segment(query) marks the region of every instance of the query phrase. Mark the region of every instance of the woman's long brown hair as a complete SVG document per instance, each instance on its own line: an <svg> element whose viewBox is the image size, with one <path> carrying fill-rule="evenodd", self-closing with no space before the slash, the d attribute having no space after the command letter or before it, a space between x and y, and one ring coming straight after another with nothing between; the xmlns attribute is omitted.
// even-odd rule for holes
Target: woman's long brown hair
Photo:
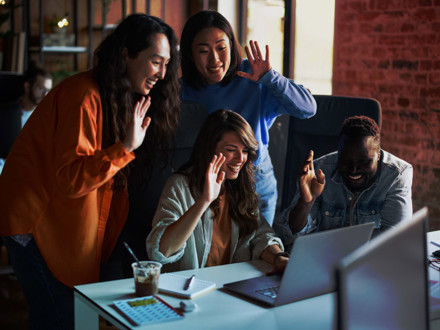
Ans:
<svg viewBox="0 0 440 330"><path fill-rule="evenodd" d="M189 162L183 166L179 172L183 173L189 177L190 190L194 198L198 198L203 190L205 179L205 174L210 162L214 156L217 144L220 142L225 133L232 132L236 132L248 150L248 158L241 170L236 180L225 180L225 187L228 195L229 209L229 214L233 220L239 225L240 231L240 237L250 234L258 229L258 198L255 187L253 162L257 156L258 143L256 140L252 129L245 119L237 113L230 110L219 110L210 114L206 119L200 131L195 143ZM219 200L217 199L211 203L210 207L215 215L219 210Z"/></svg>

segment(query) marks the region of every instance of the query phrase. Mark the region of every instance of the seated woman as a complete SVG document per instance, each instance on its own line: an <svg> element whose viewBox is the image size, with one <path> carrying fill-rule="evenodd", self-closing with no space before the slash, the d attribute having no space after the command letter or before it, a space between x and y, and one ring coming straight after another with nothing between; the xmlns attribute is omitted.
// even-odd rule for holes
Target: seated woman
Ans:
<svg viewBox="0 0 440 330"><path fill-rule="evenodd" d="M258 208L258 198L253 177L253 162L256 158L258 145L250 125L238 113L228 110L219 110L210 114L203 125L195 143L190 160L178 173L171 176L163 190L153 222L153 228L147 239L147 251L150 258L164 264L164 270L171 271L198 268L253 260L261 258L274 266L271 272L283 271L287 263L289 255L283 251L283 246L280 239L276 238L272 229L260 214Z"/></svg>

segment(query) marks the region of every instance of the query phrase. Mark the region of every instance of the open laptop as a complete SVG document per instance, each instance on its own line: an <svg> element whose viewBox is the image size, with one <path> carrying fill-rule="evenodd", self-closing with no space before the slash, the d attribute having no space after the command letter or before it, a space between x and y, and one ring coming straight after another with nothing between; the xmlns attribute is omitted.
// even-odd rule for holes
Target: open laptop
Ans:
<svg viewBox="0 0 440 330"><path fill-rule="evenodd" d="M298 237L295 241L290 255L290 259L283 274L277 274L266 276L262 276L245 280L224 284L223 288L230 291L256 300L271 306L277 306L335 291L336 285L334 274L338 261L368 241L373 231L374 223L358 225L314 233Z"/></svg>
<svg viewBox="0 0 440 330"><path fill-rule="evenodd" d="M418 211L409 219L400 222L395 226L341 260L337 268L338 298L338 329L344 330L349 329L429 329L429 303L426 249L426 231L428 219L428 211L426 207Z"/></svg>

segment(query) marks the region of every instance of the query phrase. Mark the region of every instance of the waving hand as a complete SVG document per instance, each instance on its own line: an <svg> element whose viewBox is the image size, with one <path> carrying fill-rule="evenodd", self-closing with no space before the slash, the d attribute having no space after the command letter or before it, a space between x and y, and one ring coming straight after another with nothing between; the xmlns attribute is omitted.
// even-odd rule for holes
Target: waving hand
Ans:
<svg viewBox="0 0 440 330"><path fill-rule="evenodd" d="M321 195L325 185L325 175L320 168L316 176L313 163L313 151L311 150L303 166L303 170L300 175L299 180L299 185L301 196L306 203L311 202Z"/></svg>
<svg viewBox="0 0 440 330"><path fill-rule="evenodd" d="M225 161L225 157L220 152L218 155L214 155L209 165L205 175L205 181L202 194L188 210L176 221L168 226L162 236L159 249L161 253L168 257L178 251L188 239L196 227L202 216L213 200L217 198L220 192L222 184L225 178L225 172L221 170L221 166Z"/></svg>
<svg viewBox="0 0 440 330"><path fill-rule="evenodd" d="M251 67L251 73L247 73L242 71L238 71L237 74L239 76L250 80L256 82L266 73L271 69L269 58L269 47L265 45L266 55L264 59L259 47L258 42L250 40L249 44L250 48L246 45L245 50L246 54Z"/></svg>
<svg viewBox="0 0 440 330"><path fill-rule="evenodd" d="M221 153L218 155L214 155L208 167L205 177L205 182L203 191L203 195L206 200L210 203L215 200L218 196L223 182L225 178L225 172L220 170L225 160L225 156Z"/></svg>
<svg viewBox="0 0 440 330"><path fill-rule="evenodd" d="M123 142L125 149L130 152L138 148L142 143L145 137L146 132L151 122L151 117L145 116L151 104L151 100L150 96L146 97L143 97L136 103L130 128L129 128L126 139Z"/></svg>

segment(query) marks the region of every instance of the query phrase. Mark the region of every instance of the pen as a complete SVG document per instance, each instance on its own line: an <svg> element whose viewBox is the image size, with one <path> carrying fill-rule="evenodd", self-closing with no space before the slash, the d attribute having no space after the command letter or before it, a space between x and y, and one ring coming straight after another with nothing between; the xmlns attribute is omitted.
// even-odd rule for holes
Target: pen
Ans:
<svg viewBox="0 0 440 330"><path fill-rule="evenodd" d="M192 284L195 278L195 275L192 275L188 280L186 283L184 290L188 290Z"/></svg>
<svg viewBox="0 0 440 330"><path fill-rule="evenodd" d="M440 244L433 241L430 241L430 243L438 247L440 247Z"/></svg>

